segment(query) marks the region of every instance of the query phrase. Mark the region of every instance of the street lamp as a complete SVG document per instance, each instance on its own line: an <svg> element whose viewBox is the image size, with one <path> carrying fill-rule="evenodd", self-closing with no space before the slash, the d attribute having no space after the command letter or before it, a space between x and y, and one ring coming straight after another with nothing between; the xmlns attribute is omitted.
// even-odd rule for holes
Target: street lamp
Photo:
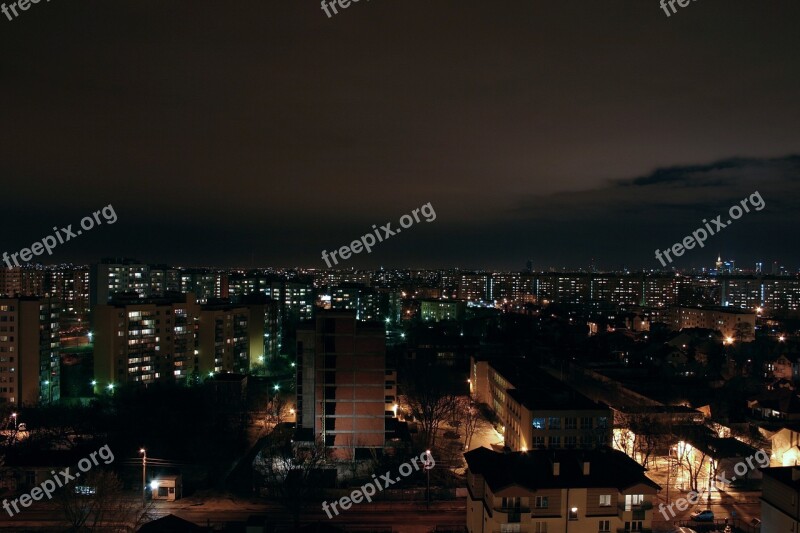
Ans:
<svg viewBox="0 0 800 533"><path fill-rule="evenodd" d="M143 488L142 499L142 507L145 508L146 506L146 458L147 460L146 450L142 447L138 452L143 455L142 460L142 484Z"/></svg>
<svg viewBox="0 0 800 533"><path fill-rule="evenodd" d="M429 509L430 503L430 470L432 467L430 464L429 457L431 456L431 452L428 448L426 451L426 456L424 468L425 468L427 476L427 489L426 504L426 508Z"/></svg>
<svg viewBox="0 0 800 533"><path fill-rule="evenodd" d="M11 416L14 420L15 430L16 432L17 426L17 413L15 412L11 414Z"/></svg>

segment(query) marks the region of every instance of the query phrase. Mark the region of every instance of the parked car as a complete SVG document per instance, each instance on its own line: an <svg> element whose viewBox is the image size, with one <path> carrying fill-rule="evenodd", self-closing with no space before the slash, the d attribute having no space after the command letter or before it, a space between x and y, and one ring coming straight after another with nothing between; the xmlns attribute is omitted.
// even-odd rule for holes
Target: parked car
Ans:
<svg viewBox="0 0 800 533"><path fill-rule="evenodd" d="M714 513L710 510L704 510L702 511L695 512L691 514L691 520L698 522L714 522Z"/></svg>

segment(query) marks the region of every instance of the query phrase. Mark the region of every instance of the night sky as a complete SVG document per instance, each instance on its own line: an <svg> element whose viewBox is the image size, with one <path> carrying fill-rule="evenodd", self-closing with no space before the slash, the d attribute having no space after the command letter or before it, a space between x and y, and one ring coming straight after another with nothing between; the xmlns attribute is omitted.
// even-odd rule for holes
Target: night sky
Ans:
<svg viewBox="0 0 800 533"><path fill-rule="evenodd" d="M800 34L798 1L697 0L668 18L656 0L586 1L361 0L329 19L315 0L203 1L41 1L12 21L0 14L0 177L3 195L1 251L13 252L111 203L119 218L57 248L45 262L87 262L118 255L182 265L325 267L320 251L335 249L415 208L431 202L438 218L415 226L340 265L347 267L458 267L521 270L530 258L535 267L600 268L660 268L653 250L667 248L757 189L767 208L746 215L674 264L680 268L711 266L718 253L746 268L776 260L795 271L800 264L795 211L800 203Z"/></svg>

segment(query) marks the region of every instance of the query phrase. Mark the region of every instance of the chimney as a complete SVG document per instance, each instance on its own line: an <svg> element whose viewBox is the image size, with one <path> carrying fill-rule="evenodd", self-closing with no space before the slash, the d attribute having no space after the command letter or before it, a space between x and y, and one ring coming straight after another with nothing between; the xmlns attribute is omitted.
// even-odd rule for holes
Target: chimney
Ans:
<svg viewBox="0 0 800 533"><path fill-rule="evenodd" d="M585 476L589 476L590 474L590 462L588 461L584 461L583 464L583 475Z"/></svg>
<svg viewBox="0 0 800 533"><path fill-rule="evenodd" d="M560 474L560 463L558 462L554 462L553 465L553 476L559 476Z"/></svg>

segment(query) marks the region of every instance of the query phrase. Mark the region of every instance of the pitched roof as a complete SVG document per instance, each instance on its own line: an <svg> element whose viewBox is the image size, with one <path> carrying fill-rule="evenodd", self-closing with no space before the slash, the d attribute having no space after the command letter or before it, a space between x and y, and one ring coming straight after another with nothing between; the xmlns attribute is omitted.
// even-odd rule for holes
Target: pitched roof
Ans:
<svg viewBox="0 0 800 533"><path fill-rule="evenodd" d="M174 515L169 514L163 517L145 524L139 528L138 533L191 533L203 531L204 528Z"/></svg>
<svg viewBox="0 0 800 533"><path fill-rule="evenodd" d="M493 492L515 485L521 486L531 490L554 488L567 488L614 487L621 491L638 484L644 484L660 491L660 486L648 478L643 467L623 453L606 447L589 450L538 450L507 453L497 452L481 447L464 454L470 473L482 475ZM553 475L553 463L559 463L559 476ZM584 475L583 462L589 462L589 475Z"/></svg>

